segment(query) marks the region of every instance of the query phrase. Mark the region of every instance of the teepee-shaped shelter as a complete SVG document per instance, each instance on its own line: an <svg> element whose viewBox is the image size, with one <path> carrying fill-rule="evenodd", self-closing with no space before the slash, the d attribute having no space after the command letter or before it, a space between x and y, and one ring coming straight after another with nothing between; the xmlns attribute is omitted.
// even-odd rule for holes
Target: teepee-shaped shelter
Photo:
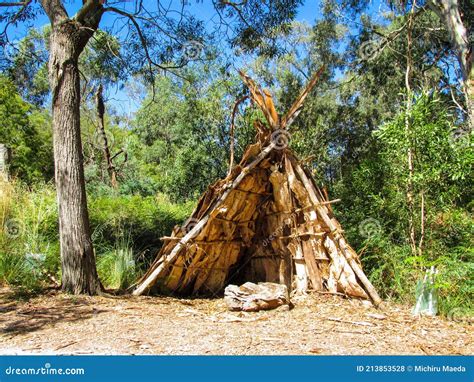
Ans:
<svg viewBox="0 0 474 382"><path fill-rule="evenodd" d="M270 94L256 85L246 74L240 73L250 92L251 99L263 112L267 123L255 121L258 141L247 148L240 163L232 169L227 177L214 183L200 199L195 210L183 227L175 227L170 237L162 238L165 242L154 263L138 283L133 294L140 295L146 292L158 291L188 294L200 294L219 293L228 283L238 284L247 281L266 281L286 284L291 291L304 292L308 290L338 292L351 296L370 299L378 306L380 298L363 271L356 253L345 240L341 226L332 214L331 203L315 184L310 174L288 147L289 127L301 110L304 100L316 83L321 69L311 80L285 116L280 117L277 113Z"/></svg>

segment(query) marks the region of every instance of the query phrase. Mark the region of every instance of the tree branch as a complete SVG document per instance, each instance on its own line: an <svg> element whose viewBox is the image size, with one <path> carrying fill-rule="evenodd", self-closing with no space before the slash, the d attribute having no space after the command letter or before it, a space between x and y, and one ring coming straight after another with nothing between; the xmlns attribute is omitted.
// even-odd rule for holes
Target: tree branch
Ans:
<svg viewBox="0 0 474 382"><path fill-rule="evenodd" d="M69 18L66 10L61 0L41 0L41 4L49 19L52 25L56 24Z"/></svg>
<svg viewBox="0 0 474 382"><path fill-rule="evenodd" d="M90 15L91 11L98 12L96 11L100 9L101 5L101 4L99 0L87 0L84 4L79 10L74 17L74 19L81 23L84 23L86 19L90 17Z"/></svg>
<svg viewBox="0 0 474 382"><path fill-rule="evenodd" d="M157 63L152 59L148 49L148 45L145 37L138 23L133 15L120 9L113 7L104 8L104 12L113 12L128 18L134 26L138 34L141 43L144 49L145 55L147 60L149 64L163 70L176 69L182 68L185 65L165 66L161 65Z"/></svg>
<svg viewBox="0 0 474 382"><path fill-rule="evenodd" d="M27 0L23 2L13 3L0 3L0 6L21 6L21 9L16 12L16 13L6 24L2 33L7 41L6 33L8 26L14 23L15 23L25 10L32 1L33 0Z"/></svg>
<svg viewBox="0 0 474 382"><path fill-rule="evenodd" d="M0 2L0 7L18 6L24 6L28 5L31 1L31 0L30 1L18 2L10 2L12 3L6 2Z"/></svg>

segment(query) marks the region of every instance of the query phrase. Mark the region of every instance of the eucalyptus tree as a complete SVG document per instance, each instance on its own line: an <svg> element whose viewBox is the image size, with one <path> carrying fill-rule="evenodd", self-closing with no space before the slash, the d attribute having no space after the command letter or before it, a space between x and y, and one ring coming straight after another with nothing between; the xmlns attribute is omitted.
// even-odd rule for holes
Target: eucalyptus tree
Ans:
<svg viewBox="0 0 474 382"><path fill-rule="evenodd" d="M444 24L448 32L452 46L455 50L461 73L462 84L466 99L466 104L468 123L471 130L474 128L474 69L472 64L473 54L472 42L474 22L474 5L472 0L428 0L427 5L431 7L439 17Z"/></svg>
<svg viewBox="0 0 474 382"><path fill-rule="evenodd" d="M58 200L63 290L77 294L81 293L94 294L100 293L102 288L97 275L87 207L84 179L83 156L80 129L80 104L81 100L79 63L81 55L89 41L96 35L101 24L120 40L124 47L122 64L152 80L156 71L175 71L194 58L195 54L183 54L176 60L176 52L191 53L202 46L205 33L203 24L186 10L188 1L180 1L172 6L159 0L151 4L140 1L119 1L106 3L102 0L84 0L80 5L64 0L25 0L16 2L0 2L2 10L0 21L5 28L0 33L3 43L8 40L8 29L21 24L26 25L39 14L46 13L51 25L48 67L52 109L56 187ZM255 36L264 35L265 30L288 22L296 13L296 8L300 2L296 0L261 1L252 0L239 3L214 1L215 9L227 27L236 24L235 43L251 41Z"/></svg>
<svg viewBox="0 0 474 382"><path fill-rule="evenodd" d="M371 35L383 42L378 48L390 47L392 42L409 33L409 29L424 28L422 44L431 44L438 47L437 53L433 51L437 66L442 66L446 57L454 58L457 63L456 67L450 69L455 75L458 82L455 86L462 91L464 96L461 102L455 101L462 112L466 125L472 129L474 121L474 73L472 63L473 58L472 43L472 34L474 15L474 9L472 0L387 0L384 2L398 16L405 17L406 21L390 34L382 34L376 26L370 29ZM346 19L355 20L355 16L367 11L370 3L366 1L340 0L332 0L328 2L338 14L342 14ZM370 51L369 56L380 50L373 44L367 44L361 48ZM408 22L411 11L414 13L413 24ZM427 25L426 19L430 20L431 25ZM366 20L371 17L364 15ZM414 41L415 45L421 41ZM438 43L443 40L442 44Z"/></svg>

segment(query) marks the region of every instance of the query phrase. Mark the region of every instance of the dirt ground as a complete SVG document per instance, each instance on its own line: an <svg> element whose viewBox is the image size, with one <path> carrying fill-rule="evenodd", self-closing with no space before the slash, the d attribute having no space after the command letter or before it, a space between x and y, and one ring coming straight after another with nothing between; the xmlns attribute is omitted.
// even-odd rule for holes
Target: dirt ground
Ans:
<svg viewBox="0 0 474 382"><path fill-rule="evenodd" d="M282 309L255 313L228 312L222 299L178 299L167 297L76 297L53 292L25 301L19 301L6 289L0 289L0 354L233 354L237 355L250 354L337 354L341 355L356 354L474 354L474 325L467 323L458 323L435 317L413 318L408 307L385 303L382 309L377 310L357 300L348 300L334 295L311 295L291 299L296 306L290 311Z"/></svg>

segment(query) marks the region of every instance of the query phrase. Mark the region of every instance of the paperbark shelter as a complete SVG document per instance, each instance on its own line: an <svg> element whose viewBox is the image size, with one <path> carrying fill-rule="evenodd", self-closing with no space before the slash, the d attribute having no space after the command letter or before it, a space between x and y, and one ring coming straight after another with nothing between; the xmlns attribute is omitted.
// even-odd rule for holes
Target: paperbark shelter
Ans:
<svg viewBox="0 0 474 382"><path fill-rule="evenodd" d="M138 295L156 292L170 292L186 295L220 293L229 283L238 284L248 281L257 282L264 281L286 284L290 290L303 293L310 290L336 292L354 297L371 299L376 306L381 301L376 291L364 273L357 254L345 240L341 226L332 213L330 200L316 185L311 175L288 146L290 136L289 127L301 110L305 99L318 80L322 68L313 77L285 116L278 116L269 92L261 89L247 74L240 73L249 90L251 99L263 112L266 121L256 121L257 142L248 147L239 164L232 168L227 177L211 185L201 198L191 216L182 227L175 227L170 237L163 238L164 244L150 268L137 284L132 294Z"/></svg>

